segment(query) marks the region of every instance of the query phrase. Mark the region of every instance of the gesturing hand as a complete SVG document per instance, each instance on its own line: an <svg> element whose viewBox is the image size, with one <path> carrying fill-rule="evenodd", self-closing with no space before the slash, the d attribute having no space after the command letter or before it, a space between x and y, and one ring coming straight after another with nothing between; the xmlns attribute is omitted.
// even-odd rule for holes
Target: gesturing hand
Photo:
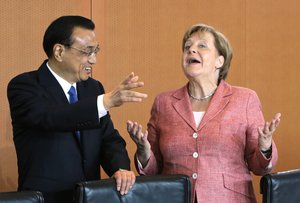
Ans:
<svg viewBox="0 0 300 203"><path fill-rule="evenodd" d="M137 123L138 122L127 121L127 130L130 135L130 136L137 146L137 155L139 160L143 166L145 166L150 158L151 148L150 144L147 138L148 134L148 132L147 130L144 134L142 131L142 126Z"/></svg>
<svg viewBox="0 0 300 203"><path fill-rule="evenodd" d="M265 123L264 127L258 129L259 138L258 138L260 150L265 151L269 149L271 147L272 143L272 136L275 131L277 127L280 122L280 120L281 114L279 113L278 112L272 120L271 123L267 122Z"/></svg>
<svg viewBox="0 0 300 203"><path fill-rule="evenodd" d="M128 75L124 81L113 90L112 91L105 94L103 99L104 107L108 110L113 107L117 107L121 105L126 102L140 102L144 99L147 98L147 94L137 92L130 90L132 89L144 86L144 82L138 82L138 76L135 76L133 72L132 73Z"/></svg>

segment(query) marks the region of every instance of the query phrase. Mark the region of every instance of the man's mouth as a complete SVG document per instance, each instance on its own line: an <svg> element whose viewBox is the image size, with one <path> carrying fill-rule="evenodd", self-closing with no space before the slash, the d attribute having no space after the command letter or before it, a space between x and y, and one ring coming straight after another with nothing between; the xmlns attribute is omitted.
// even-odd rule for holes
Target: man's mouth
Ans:
<svg viewBox="0 0 300 203"><path fill-rule="evenodd" d="M93 69L91 68L93 67L88 66L84 67L84 70L88 72L89 72Z"/></svg>

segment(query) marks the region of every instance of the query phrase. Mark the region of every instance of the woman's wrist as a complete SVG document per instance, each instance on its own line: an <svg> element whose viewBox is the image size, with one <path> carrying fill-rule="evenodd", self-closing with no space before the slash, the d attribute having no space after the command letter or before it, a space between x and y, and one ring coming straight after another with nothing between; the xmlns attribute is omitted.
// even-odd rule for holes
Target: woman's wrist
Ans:
<svg viewBox="0 0 300 203"><path fill-rule="evenodd" d="M260 149L262 153L268 153L272 151L272 144L269 148L265 149Z"/></svg>
<svg viewBox="0 0 300 203"><path fill-rule="evenodd" d="M262 154L268 159L271 157L272 151L272 144L268 149L264 150L261 150Z"/></svg>
<svg viewBox="0 0 300 203"><path fill-rule="evenodd" d="M138 159L139 160L143 167L147 165L145 164L147 164L149 159L150 159L150 151L146 150L137 150L136 154Z"/></svg>

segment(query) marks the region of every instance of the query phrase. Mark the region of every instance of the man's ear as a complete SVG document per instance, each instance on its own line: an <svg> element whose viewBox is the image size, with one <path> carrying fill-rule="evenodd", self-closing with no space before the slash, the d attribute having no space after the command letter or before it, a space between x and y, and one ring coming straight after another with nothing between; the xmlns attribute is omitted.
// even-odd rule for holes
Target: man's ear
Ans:
<svg viewBox="0 0 300 203"><path fill-rule="evenodd" d="M63 45L59 44L55 44L53 47L53 55L56 60L60 62L62 61L62 58L64 50L65 49Z"/></svg>
<svg viewBox="0 0 300 203"><path fill-rule="evenodd" d="M219 55L216 59L216 64L215 65L216 69L219 69L223 66L224 62L224 57L221 55Z"/></svg>

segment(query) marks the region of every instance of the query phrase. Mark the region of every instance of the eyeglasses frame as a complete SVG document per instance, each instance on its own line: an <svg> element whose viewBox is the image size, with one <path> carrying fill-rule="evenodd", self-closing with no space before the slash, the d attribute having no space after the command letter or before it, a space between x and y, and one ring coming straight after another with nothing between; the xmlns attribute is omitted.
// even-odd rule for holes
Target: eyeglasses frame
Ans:
<svg viewBox="0 0 300 203"><path fill-rule="evenodd" d="M82 49L77 48L67 44L62 44L67 47L78 51L83 55L84 55L88 57L91 57L94 53L95 57L100 50L100 48L99 43L96 47L96 48L91 51L87 51Z"/></svg>

